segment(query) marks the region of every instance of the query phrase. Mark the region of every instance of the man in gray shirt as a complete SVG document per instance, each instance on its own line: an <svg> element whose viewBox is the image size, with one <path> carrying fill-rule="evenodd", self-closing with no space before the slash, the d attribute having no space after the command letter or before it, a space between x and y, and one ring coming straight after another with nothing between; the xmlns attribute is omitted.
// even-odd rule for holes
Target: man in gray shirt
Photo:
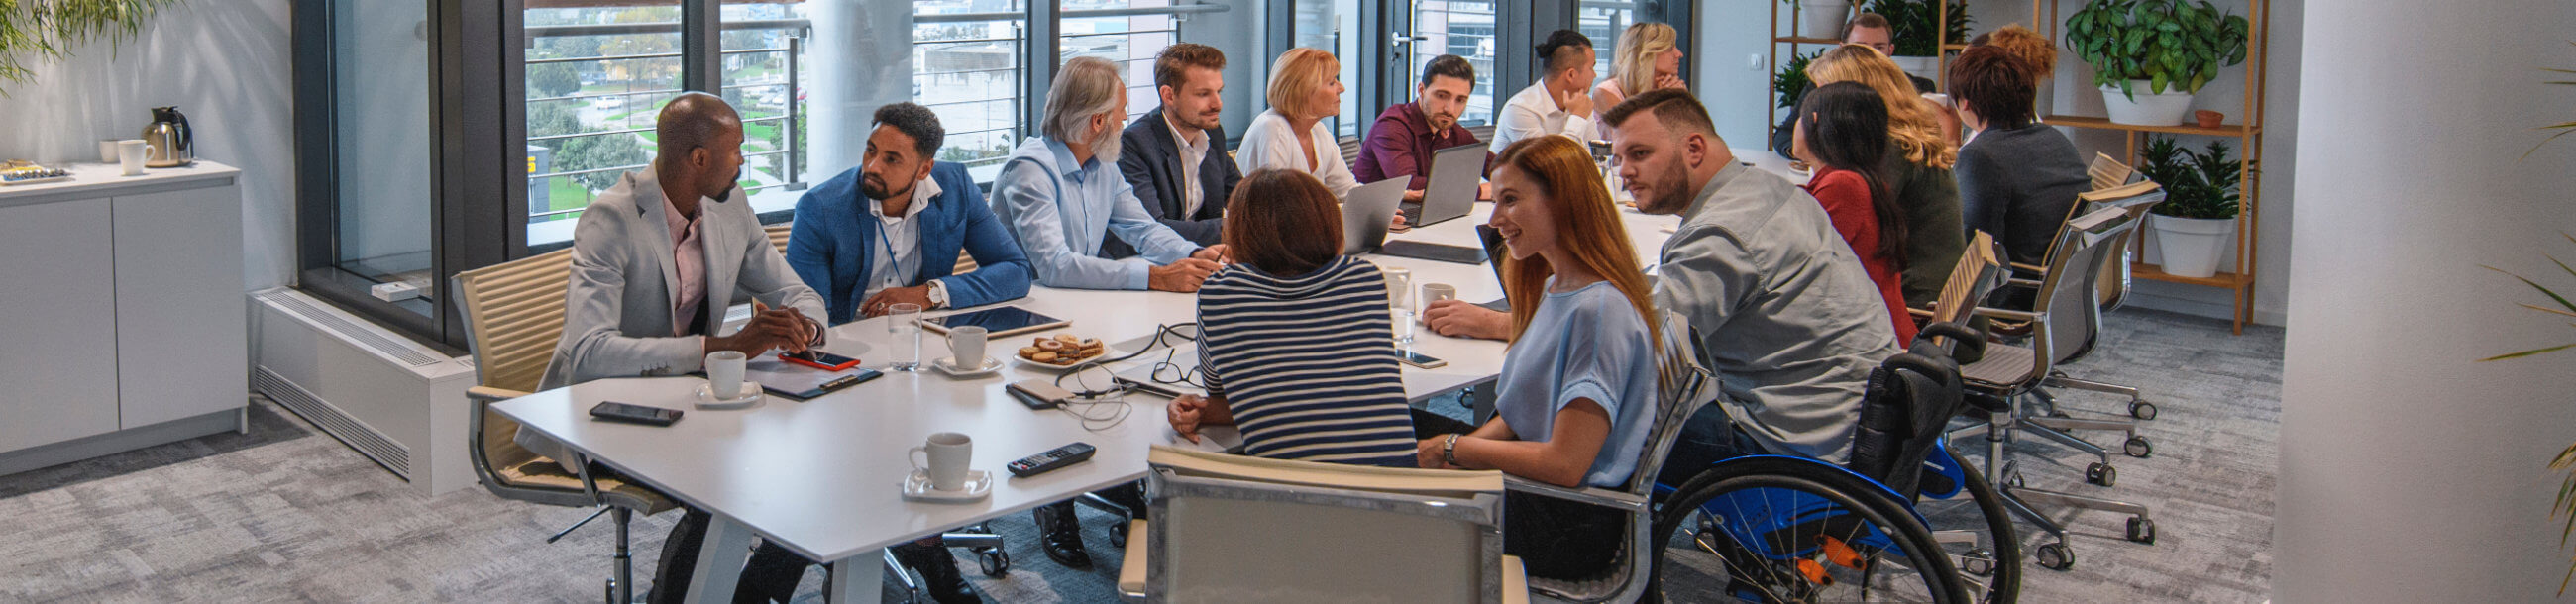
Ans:
<svg viewBox="0 0 2576 604"><path fill-rule="evenodd" d="M1658 308L1682 313L1705 338L1704 356L1719 376L1724 413L1703 412L1692 419L1666 466L1666 476L1687 477L1717 460L1748 453L1796 454L1838 463L1847 458L1868 376L1876 364L1898 351L1882 297L1819 203L1784 178L1739 164L1716 132L1703 106L1684 90L1657 90L1634 96L1604 114L1604 124L1614 129L1613 150L1622 177L1643 213L1683 216L1683 222L1661 249L1654 296ZM1485 335L1497 318L1507 327L1509 317L1469 305L1442 303L1425 312L1434 330L1449 335Z"/></svg>

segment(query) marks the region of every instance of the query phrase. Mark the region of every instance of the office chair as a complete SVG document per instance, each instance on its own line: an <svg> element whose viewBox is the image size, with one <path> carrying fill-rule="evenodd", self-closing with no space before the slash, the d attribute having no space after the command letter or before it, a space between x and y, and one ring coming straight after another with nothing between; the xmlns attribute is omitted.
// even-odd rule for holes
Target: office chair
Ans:
<svg viewBox="0 0 2576 604"><path fill-rule="evenodd" d="M2026 397L2044 385L2057 365L2082 357L2098 337L2099 309L2095 294L2100 275L2117 244L2133 231L2140 221L2125 208L2106 207L2076 218L2060 234L2050 264L2038 285L2037 304L2031 311L1979 307L1979 315L2029 324L2032 329L2028 347L1989 343L1982 359L1961 369L1973 397L1991 397L1980 406L1997 410L1984 423L1989 443L1986 478L1999 489L2009 509L2058 538L2034 551L2041 566L2061 571L2071 567L2074 558L2065 545L2065 527L2031 509L2030 500L2131 514L2127 538L2138 543L2153 544L2154 526L2144 505L2027 488L2013 463L2004 461L2004 445L2017 428L2100 456L2086 471L2087 482L2110 487L2116 480L2107 450L2066 434L2069 429L2124 429L2130 433L2129 452L2142 458L2151 451L2126 421L2039 417Z"/></svg>
<svg viewBox="0 0 2576 604"><path fill-rule="evenodd" d="M1353 136L1345 136L1336 138L1342 158L1345 162L1355 160L1363 148L1363 139Z"/></svg>
<svg viewBox="0 0 2576 604"><path fill-rule="evenodd" d="M469 454L479 482L492 494L505 499L564 507L597 507L601 510L545 539L549 544L605 513L612 514L616 529L613 574L606 586L606 600L619 604L632 601L632 574L629 537L630 519L638 511L647 516L675 507L667 496L613 476L593 475L587 463L575 463L581 471L567 473L562 466L512 442L518 423L491 410L492 403L525 396L537 386L560 336L572 250L566 249L459 273L451 281L477 373L478 385L469 389Z"/></svg>
<svg viewBox="0 0 2576 604"><path fill-rule="evenodd" d="M1502 555L1504 478L1500 472L1404 469L1267 459L1156 446L1148 455L1151 522L1132 519L1130 533L1144 542L1127 550L1118 585L1125 600L1147 602L1299 602L1368 601L1509 603L1528 599L1516 558Z"/></svg>
<svg viewBox="0 0 2576 604"><path fill-rule="evenodd" d="M941 537L945 546L966 549L977 557L980 571L988 576L997 577L1006 574L1010 561L1000 537L983 523L962 528L965 532L943 533ZM896 571L892 573L904 586L912 601L922 601L923 585L913 577L918 571L910 569L900 562L889 549L883 554L886 566ZM772 244L782 255L786 253L793 223L781 223L764 227L764 233ZM972 271L975 265L968 255L960 253L957 273Z"/></svg>

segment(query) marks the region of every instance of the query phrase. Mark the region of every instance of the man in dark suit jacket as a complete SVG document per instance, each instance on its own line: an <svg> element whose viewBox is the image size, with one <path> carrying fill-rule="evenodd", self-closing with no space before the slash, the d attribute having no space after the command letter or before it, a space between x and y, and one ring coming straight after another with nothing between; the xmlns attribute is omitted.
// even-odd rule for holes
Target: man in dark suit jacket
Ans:
<svg viewBox="0 0 2576 604"><path fill-rule="evenodd" d="M1224 55L1210 46L1183 42L1167 48L1157 58L1154 71L1161 105L1128 126L1121 134L1122 153L1118 160L1119 168L1146 210L1186 239L1206 247L1220 243L1223 205L1242 176L1239 167L1225 150L1226 137L1221 125ZM1135 250L1123 241L1108 236L1101 249L1104 257L1116 259L1135 255Z"/></svg>

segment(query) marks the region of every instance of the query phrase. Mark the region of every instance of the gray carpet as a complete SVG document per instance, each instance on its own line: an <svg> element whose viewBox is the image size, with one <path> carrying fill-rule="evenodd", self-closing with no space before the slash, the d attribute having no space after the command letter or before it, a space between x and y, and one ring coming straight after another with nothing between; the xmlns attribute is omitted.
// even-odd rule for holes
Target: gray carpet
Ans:
<svg viewBox="0 0 2576 604"><path fill-rule="evenodd" d="M587 512L502 501L474 487L427 499L361 456L266 401L254 399L251 434L222 434L0 478L0 601L142 602L447 601L510 602L599 601L613 534L604 520L551 545L542 540ZM2073 527L2077 565L2068 572L2028 569L2023 602L2260 602L2267 598L2282 346L2280 329L2256 327L2232 337L2223 322L2158 312L2125 311L2112 316L2101 349L2070 374L2146 388L2164 414L2142 430L2157 445L2153 459L2116 458L2121 480L2111 490L2082 483L2085 459L2061 448L2028 442L2016 443L2031 486L2129 499L2152 507L2161 535L2152 547L2120 539L2124 515L2042 509ZM1118 552L1106 539L1111 517L1085 508L1082 512L1095 569L1065 571L1038 553L1026 514L997 520L1014 560L1010 573L994 580L977 576L972 558L958 559L989 600L1004 602L1113 602ZM645 582L673 514L637 520L634 541L638 581ZM2059 399L2069 412L2118 411L2121 401L2104 395L2068 394ZM798 601L819 601L821 572L808 573ZM890 580L885 597L899 602Z"/></svg>

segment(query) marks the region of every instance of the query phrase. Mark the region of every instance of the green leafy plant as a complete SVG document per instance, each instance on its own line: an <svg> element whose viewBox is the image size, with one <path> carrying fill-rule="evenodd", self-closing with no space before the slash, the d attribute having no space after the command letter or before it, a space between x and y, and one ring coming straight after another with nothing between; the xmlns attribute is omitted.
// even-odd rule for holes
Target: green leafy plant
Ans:
<svg viewBox="0 0 2576 604"><path fill-rule="evenodd" d="M2134 81L2147 81L2151 93L2161 94L2173 89L2194 94L2211 81L2222 67L2241 64L2247 56L2248 21L2242 16L2226 14L2206 0L2193 4L2183 0L2095 0L2066 20L2065 45L2094 69L2096 86L2115 86L2134 100Z"/></svg>
<svg viewBox="0 0 2576 604"><path fill-rule="evenodd" d="M1896 46L1895 56L1925 57L1939 55L1942 38L1936 37L1935 23L1940 6L1937 2L1948 1L1946 39L1952 43L1964 43L1969 39L1968 31L1973 22L1967 11L1964 1L1942 0L1871 0L1864 9L1884 17L1890 22L1892 43Z"/></svg>
<svg viewBox="0 0 2576 604"><path fill-rule="evenodd" d="M65 59L72 50L103 36L113 48L138 35L142 27L159 9L176 4L180 0L0 0L0 84L24 84L32 75L32 68L40 64Z"/></svg>
<svg viewBox="0 0 2576 604"><path fill-rule="evenodd" d="M2576 132L2576 120L2572 120L2540 127L2541 130L2556 130L2557 132L2534 147L2532 151L2536 151L2540 146L2572 132ZM2576 70L2547 68L2543 71L2566 75L2576 75ZM2576 86L2576 81L2551 81L2546 83L2554 85L2561 85ZM2576 568L2571 568L2571 573L2576 573ZM2576 41L2570 41L2571 45L2576 45ZM2531 151L2525 153L2526 159Z"/></svg>
<svg viewBox="0 0 2576 604"><path fill-rule="evenodd" d="M2571 535L2576 535L2576 470L2576 444L2572 444L2556 455L2547 467L2565 474L2550 513L2553 520L2566 517L2561 526L2561 548L2565 547ZM2559 317L2576 318L2576 303L2530 278L2492 266L2481 266L2511 277L2538 291L2556 304L2555 308L2528 303L2517 303L2521 307ZM2481 359L2480 363L2528 357L2576 348L2576 342L2502 354ZM2576 579L2576 558L2571 558L2569 573L2564 576L2558 594L2563 597L2571 579ZM2555 266L2572 277L2576 277L2576 269L2552 256L2547 256ZM2563 232L2561 236L2576 244L2576 237Z"/></svg>
<svg viewBox="0 0 2576 604"><path fill-rule="evenodd" d="M2177 143L2174 137L2153 137L2141 155L2139 171L2158 184L2166 193L2166 200L2152 207L2154 213L2178 218L2201 219L2233 219L2239 211L2241 173L2242 166L2230 156L2230 147L2223 141L2212 141L2205 152L2196 153Z"/></svg>
<svg viewBox="0 0 2576 604"><path fill-rule="evenodd" d="M1778 107L1795 110L1801 101L1811 82L1806 69L1812 61L1823 54L1823 49L1812 53L1801 55L1792 54L1791 58L1773 78L1772 89L1778 96Z"/></svg>

